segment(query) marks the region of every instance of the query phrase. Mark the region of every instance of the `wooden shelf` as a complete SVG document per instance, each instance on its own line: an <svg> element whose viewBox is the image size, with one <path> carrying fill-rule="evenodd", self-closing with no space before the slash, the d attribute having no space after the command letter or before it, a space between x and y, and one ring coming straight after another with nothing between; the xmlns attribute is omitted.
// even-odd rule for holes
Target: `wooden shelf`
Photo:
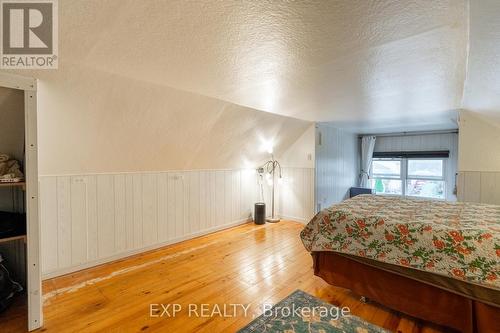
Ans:
<svg viewBox="0 0 500 333"><path fill-rule="evenodd" d="M22 187L22 190L25 190L26 186L26 184L23 180L23 182L0 182L0 188L7 187Z"/></svg>
<svg viewBox="0 0 500 333"><path fill-rule="evenodd" d="M17 235L19 236L15 236L6 238L0 238L0 243L11 241L23 239L25 243L26 241L26 235Z"/></svg>

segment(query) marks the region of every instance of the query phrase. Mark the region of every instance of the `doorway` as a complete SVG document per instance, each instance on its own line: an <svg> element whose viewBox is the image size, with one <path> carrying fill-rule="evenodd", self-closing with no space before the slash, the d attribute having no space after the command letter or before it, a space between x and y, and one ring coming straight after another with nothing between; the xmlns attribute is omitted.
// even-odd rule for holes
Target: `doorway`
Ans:
<svg viewBox="0 0 500 333"><path fill-rule="evenodd" d="M9 102L0 106L0 110L8 121L0 123L0 132L5 133L0 138L0 148L7 151L0 151L0 161L3 167L0 184L0 209L5 226L3 235L0 239L1 250L13 276L25 291L22 295L26 298L28 323L26 328L33 330L42 326L42 307L40 257L40 234L38 186L38 157L37 134L37 79L10 74L0 73L0 90Z"/></svg>

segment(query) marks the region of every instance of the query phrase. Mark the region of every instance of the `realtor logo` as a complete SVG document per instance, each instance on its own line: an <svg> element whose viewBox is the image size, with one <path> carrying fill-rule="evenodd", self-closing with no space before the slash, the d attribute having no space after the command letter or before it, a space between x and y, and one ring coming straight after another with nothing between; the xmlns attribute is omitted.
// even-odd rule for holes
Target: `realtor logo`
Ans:
<svg viewBox="0 0 500 333"><path fill-rule="evenodd" d="M2 20L1 29L1 58L0 67L6 69L56 69L58 64L57 49L58 26L57 23L57 0L0 0L0 16Z"/></svg>

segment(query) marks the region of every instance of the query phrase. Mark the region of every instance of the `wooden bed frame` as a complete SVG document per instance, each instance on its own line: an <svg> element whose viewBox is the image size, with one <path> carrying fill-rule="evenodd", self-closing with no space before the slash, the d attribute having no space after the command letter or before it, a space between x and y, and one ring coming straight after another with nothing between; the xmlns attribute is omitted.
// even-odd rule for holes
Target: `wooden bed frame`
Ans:
<svg viewBox="0 0 500 333"><path fill-rule="evenodd" d="M446 326L465 333L481 333L500 332L500 307L492 306L417 280L368 265L359 262L333 252L312 252L315 274L330 284L348 289L359 295L366 297L397 311L440 325Z"/></svg>

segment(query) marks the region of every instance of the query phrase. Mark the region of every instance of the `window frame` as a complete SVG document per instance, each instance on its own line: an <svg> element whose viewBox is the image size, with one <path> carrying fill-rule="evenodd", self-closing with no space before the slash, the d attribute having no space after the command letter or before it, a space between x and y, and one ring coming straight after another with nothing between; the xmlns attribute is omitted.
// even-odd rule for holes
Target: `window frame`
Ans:
<svg viewBox="0 0 500 333"><path fill-rule="evenodd" d="M380 194L378 195L395 196L404 196L405 190L405 186L403 178L404 166L403 158L396 157L394 158L390 158L383 157L385 158L373 158L372 161L370 169L370 179L393 180L397 180L401 181L401 194L387 193ZM399 161L400 163L400 172L399 177L383 176L382 176L378 174L373 174L373 162L375 161Z"/></svg>
<svg viewBox="0 0 500 333"><path fill-rule="evenodd" d="M388 157L380 157L376 158L374 157L371 164L370 171L370 180L374 179L389 180L401 180L401 194L385 193L374 193L378 195L407 197L425 199L442 200L442 201L446 200L448 183L447 185L446 165L448 158L442 157L428 158L430 157L396 157L392 158ZM407 180L438 181L442 181L444 185L444 197L442 198L428 197L412 195L407 194ZM442 173L441 177L429 176L428 177L422 176L408 176L408 160L438 160L442 161ZM378 174L373 174L373 161L383 161L385 160L395 160L400 161L400 174L399 178L385 176Z"/></svg>

